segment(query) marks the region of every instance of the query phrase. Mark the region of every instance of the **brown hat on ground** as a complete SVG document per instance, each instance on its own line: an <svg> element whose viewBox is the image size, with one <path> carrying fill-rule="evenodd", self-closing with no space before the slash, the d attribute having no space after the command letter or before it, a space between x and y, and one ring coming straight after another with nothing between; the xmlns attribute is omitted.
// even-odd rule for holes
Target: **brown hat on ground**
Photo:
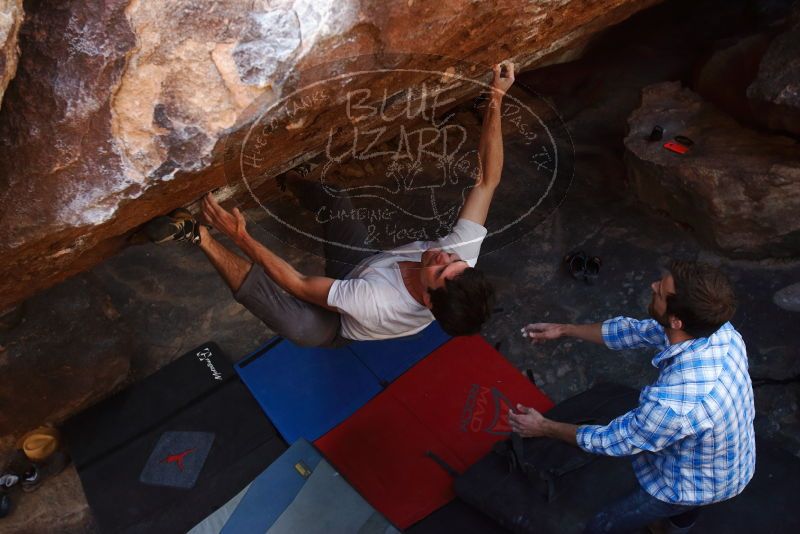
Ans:
<svg viewBox="0 0 800 534"><path fill-rule="evenodd" d="M60 441L60 436L59 431L52 427L42 426L24 435L18 442L18 448L22 450L29 460L36 462L43 462L49 457L58 449Z"/></svg>

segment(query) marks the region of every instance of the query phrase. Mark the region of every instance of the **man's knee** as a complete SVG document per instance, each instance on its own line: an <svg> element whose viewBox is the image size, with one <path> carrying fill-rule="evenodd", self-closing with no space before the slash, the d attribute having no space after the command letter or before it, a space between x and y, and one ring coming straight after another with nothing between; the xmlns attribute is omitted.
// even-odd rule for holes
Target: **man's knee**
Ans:
<svg viewBox="0 0 800 534"><path fill-rule="evenodd" d="M278 332L279 334L288 339L298 346L307 347L316 347L331 346L337 338L340 320L337 314L320 309L311 311L302 318L298 320L286 325L285 332Z"/></svg>

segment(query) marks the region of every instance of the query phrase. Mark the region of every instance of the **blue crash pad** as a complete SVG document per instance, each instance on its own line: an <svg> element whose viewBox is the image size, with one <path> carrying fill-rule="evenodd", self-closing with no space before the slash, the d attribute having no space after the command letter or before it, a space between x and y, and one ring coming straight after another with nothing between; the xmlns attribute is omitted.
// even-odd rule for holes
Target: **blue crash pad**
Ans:
<svg viewBox="0 0 800 534"><path fill-rule="evenodd" d="M275 522L292 502L305 483L305 479L295 467L297 465L302 469L314 471L320 462L321 456L309 442L301 439L295 443L254 480L219 534L264 532Z"/></svg>
<svg viewBox="0 0 800 534"><path fill-rule="evenodd" d="M333 349L299 347L279 337L259 351L246 358L236 366L237 372L285 440L291 444L301 438L315 440L352 414L383 389L374 374L347 348Z"/></svg>
<svg viewBox="0 0 800 534"><path fill-rule="evenodd" d="M192 529L189 534L249 534L255 532L265 532L271 534L291 534L297 532L308 534L326 534L330 532L369 532L385 534L399 534L396 530L349 485L308 441L301 439L296 442L236 497Z"/></svg>
<svg viewBox="0 0 800 534"><path fill-rule="evenodd" d="M419 361L434 351L450 339L451 337L442 330L438 322L434 322L420 332L411 336L381 341L362 341L354 342L347 346L379 379L385 382L393 381Z"/></svg>
<svg viewBox="0 0 800 534"><path fill-rule="evenodd" d="M275 338L236 365L237 372L285 440L291 444L301 437L311 441L316 440L351 415L395 379L451 338L434 322L425 329L412 336L388 340L355 342L339 349L299 347L281 338Z"/></svg>

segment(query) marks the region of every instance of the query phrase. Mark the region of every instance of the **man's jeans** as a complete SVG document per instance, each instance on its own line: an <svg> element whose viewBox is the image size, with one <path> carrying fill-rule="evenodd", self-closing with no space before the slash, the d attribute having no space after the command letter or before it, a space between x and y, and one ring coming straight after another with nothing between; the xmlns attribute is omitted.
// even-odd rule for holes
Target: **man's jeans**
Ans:
<svg viewBox="0 0 800 534"><path fill-rule="evenodd" d="M592 519L585 529L584 534L618 534L634 532L661 519L670 518L671 526L669 532L677 534L690 531L699 510L698 506L688 505L671 504L659 500L649 494L640 487L636 491L605 508Z"/></svg>

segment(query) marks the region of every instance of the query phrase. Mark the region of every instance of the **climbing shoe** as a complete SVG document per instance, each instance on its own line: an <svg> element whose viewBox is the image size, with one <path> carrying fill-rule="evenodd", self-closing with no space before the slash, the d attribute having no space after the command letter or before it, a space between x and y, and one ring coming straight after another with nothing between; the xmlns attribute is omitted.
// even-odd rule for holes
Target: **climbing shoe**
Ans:
<svg viewBox="0 0 800 534"><path fill-rule="evenodd" d="M69 456L62 451L58 450L51 455L44 463L34 463L31 468L22 475L21 480L21 487L24 492L32 492L38 489L42 482L47 479L57 475L62 472L69 462Z"/></svg>
<svg viewBox="0 0 800 534"><path fill-rule="evenodd" d="M12 473L7 473L0 476L0 489L6 488L10 488L17 484L20 477Z"/></svg>
<svg viewBox="0 0 800 534"><path fill-rule="evenodd" d="M167 216L160 216L155 218L146 224L144 228L145 233L151 242L158 243L164 243L170 241L186 241L197 244L200 242L199 224L188 210L181 208L172 212Z"/></svg>
<svg viewBox="0 0 800 534"><path fill-rule="evenodd" d="M576 250L567 254L562 261L565 271L572 277L578 280L584 279L588 258L585 252L581 250Z"/></svg>
<svg viewBox="0 0 800 534"><path fill-rule="evenodd" d="M0 518L6 517L10 513L12 506L12 502L8 494L4 491L0 491Z"/></svg>
<svg viewBox="0 0 800 534"><path fill-rule="evenodd" d="M600 268L602 264L602 260L598 257L594 256L587 259L586 261L584 273L584 279L587 284L594 284L597 280L599 276Z"/></svg>

